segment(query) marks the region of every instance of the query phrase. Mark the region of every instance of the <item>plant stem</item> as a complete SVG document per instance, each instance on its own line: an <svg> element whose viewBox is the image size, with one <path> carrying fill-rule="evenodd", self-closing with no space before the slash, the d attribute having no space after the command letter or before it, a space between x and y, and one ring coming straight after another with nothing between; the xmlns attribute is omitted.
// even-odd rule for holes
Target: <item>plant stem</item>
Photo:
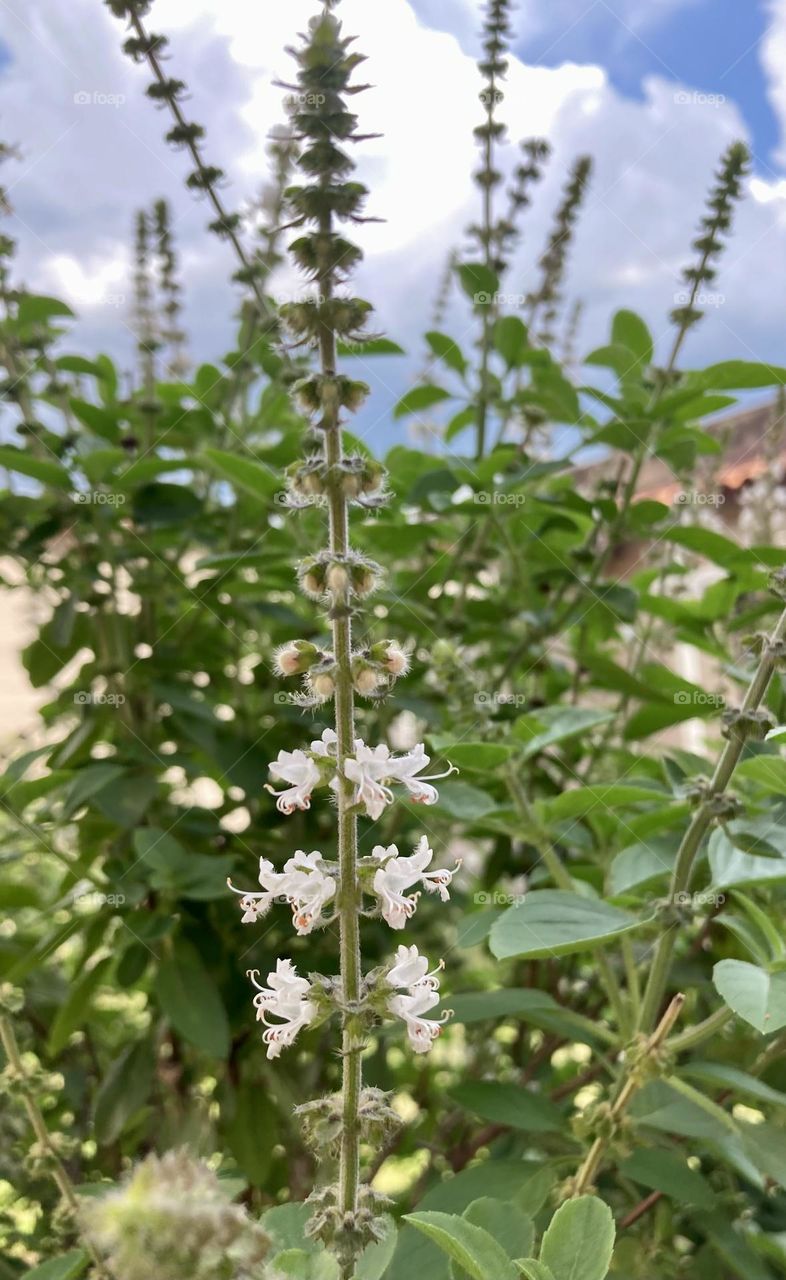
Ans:
<svg viewBox="0 0 786 1280"><path fill-rule="evenodd" d="M360 1172L359 1104L362 1085L362 1040L358 1039L353 1011L360 1000L361 961L360 950L360 891L357 868L357 819L353 804L353 784L343 775L344 760L354 752L354 697L351 664L352 643L349 604L334 604L332 620L333 652L336 666L334 703L337 742L340 965L343 1004L342 1045L342 1128L339 1171L339 1208L345 1213L357 1213ZM332 398L324 404L325 456L328 473L329 503L329 548L336 556L345 556L349 549L348 507L340 472L343 450L338 404ZM320 335L320 360L323 377L336 378L336 331L323 324ZM328 267L319 276L320 293L328 302L333 294L333 273ZM327 213L320 222L320 233L328 244L333 233L331 216Z"/></svg>
<svg viewBox="0 0 786 1280"><path fill-rule="evenodd" d="M21 1086L22 1099L31 1127L42 1150L46 1151L50 1164L52 1177L68 1211L78 1226L80 1209L77 1194L66 1169L57 1152L42 1113L26 1084L26 1073L11 1020L6 1014L0 1014L0 1039L8 1062ZM89 1254L98 1280L109 1280L100 1257L89 1241L84 1240L84 1247Z"/></svg>
<svg viewBox="0 0 786 1280"><path fill-rule="evenodd" d="M668 1042L668 1048L677 1054L696 1047L712 1037L732 1020L734 1016L733 1011L724 1005L701 1022L685 1030Z"/></svg>
<svg viewBox="0 0 786 1280"><path fill-rule="evenodd" d="M593 1143L576 1177L572 1194L577 1197L586 1193L592 1185L609 1141L608 1136L599 1136ZM680 994L675 996L653 1034L649 1038L644 1049L645 1055L651 1055L657 1052L669 1035L681 1011L685 999L684 995ZM609 1119L614 1122L622 1119L633 1097L644 1082L639 1072L631 1072L627 1077L611 1107Z"/></svg>
<svg viewBox="0 0 786 1280"><path fill-rule="evenodd" d="M689 889L695 860L703 839L713 819L712 799L725 793L744 750L745 738L732 730L712 775L706 797L697 809L679 847L670 885L669 897L671 902ZM664 933L659 941L643 1000L639 1026L643 1031L654 1022L667 986L672 957L677 939L678 931L674 925ZM764 698L777 663L777 657L772 647L786 637L786 608L782 613L770 640L763 645L761 656L742 703L742 711L756 711Z"/></svg>

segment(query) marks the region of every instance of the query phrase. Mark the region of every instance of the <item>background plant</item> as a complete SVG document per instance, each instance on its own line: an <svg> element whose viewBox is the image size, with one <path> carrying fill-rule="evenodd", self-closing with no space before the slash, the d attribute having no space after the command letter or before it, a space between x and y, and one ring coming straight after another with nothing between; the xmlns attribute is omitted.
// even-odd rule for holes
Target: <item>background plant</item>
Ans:
<svg viewBox="0 0 786 1280"><path fill-rule="evenodd" d="M619 312L574 380L516 305L497 304L488 353L491 434L481 459L454 452L477 421L482 351L445 338L430 341L437 363L397 410L400 420L445 413L446 445L437 455L401 443L383 459L396 502L356 524L357 550L392 567L373 602L381 630L411 652L419 676L398 686L395 700L363 704L362 736L408 748L427 730L430 755L460 767L426 815L430 841L465 859L451 906L417 915L411 935L423 953L447 957L454 1025L425 1062L380 1035L364 1059L366 1084L393 1093L407 1126L365 1156L397 1213L458 1215L501 1242L499 1219L533 1222L535 1254L522 1234L507 1257L535 1257L553 1215L602 1143L590 1181L617 1221L612 1276L777 1276L783 1265L783 827L786 787L777 728L784 720L779 596L782 547L742 545L697 502L671 507L637 495L635 477L648 455L666 460L686 494L705 491L704 468L720 450L712 419L742 391L783 385L784 370L737 359L701 371L685 367L684 315L661 353L638 316ZM24 659L31 682L48 695L34 741L20 744L2 779L3 902L15 922L0 938L2 975L26 994L12 1021L19 1048L64 1079L45 1099L46 1126L72 1140L65 1168L77 1191L114 1184L130 1161L187 1144L208 1158L281 1249L300 1247L316 1170L292 1111L340 1084L329 1027L303 1031L291 1072L266 1061L249 1016L245 965L264 970L292 945L289 926L273 913L241 964L225 876L243 882L264 855L280 866L294 847L329 849L335 820L325 805L282 818L265 788L268 762L303 736L302 713L282 698L267 655L296 635L321 644L324 629L292 584L291 564L319 544L320 512L289 513L278 474L301 456L305 423L288 396L294 352L281 353L256 301L244 305L235 352L171 381L157 352L153 398L141 375L129 391L106 358L68 354L68 307L16 288L9 242L4 240L2 350L9 483L2 507L5 543L44 616ZM55 1212L61 1193L45 1170L22 1168L31 1128L15 1102L2 1110L4 1189L5 1280L48 1258L88 1267L72 1217ZM692 271L726 237L746 158L738 148L726 156ZM455 1260L410 1221L384 1274L445 1276ZM424 809L402 804L384 814L372 840L404 847L423 829ZM293 943L300 971L334 972L335 940L317 932ZM693 645L717 674L700 687L671 669L675 642ZM706 722L707 750L698 757L663 734L695 716ZM585 444L604 444L614 465L577 483L572 463ZM680 845L707 813L687 886L672 880ZM363 946L370 967L390 954L388 927L369 920ZM544 456L543 440L570 425L576 444L565 457ZM656 953L667 951L662 998L644 996ZM678 994L686 997L662 1044L648 1037ZM737 766L724 790L706 788L718 758ZM626 580L618 582L613 549L636 548ZM690 565L714 566L710 586L694 588ZM754 677L744 720L720 716L741 701ZM472 307L477 286L460 264L457 277ZM521 446L530 423L537 424L539 450ZM341 352L363 370L362 342ZM614 1113L627 1081L637 1086Z"/></svg>

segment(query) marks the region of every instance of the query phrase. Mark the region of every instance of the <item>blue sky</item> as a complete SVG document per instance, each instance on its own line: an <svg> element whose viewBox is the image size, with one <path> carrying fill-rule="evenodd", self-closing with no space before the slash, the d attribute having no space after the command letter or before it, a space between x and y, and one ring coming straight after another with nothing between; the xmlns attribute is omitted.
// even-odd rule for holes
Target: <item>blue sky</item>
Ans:
<svg viewBox="0 0 786 1280"><path fill-rule="evenodd" d="M584 303L580 353L605 342L612 314L624 306L646 318L661 349L669 344L668 317L718 158L732 138L746 137L756 159L717 283L717 302L685 344L686 367L737 356L786 364L786 95L786 0L519 0L503 111L511 139L545 135L554 155L524 223L521 246L511 272L516 292L530 289L569 167L579 153L593 154L596 170L570 255L565 304ZM22 148L23 160L3 175L11 180L19 277L27 286L65 297L79 314L72 345L83 351L107 350L127 369L132 363L130 228L137 208L162 196L170 201L183 268L186 320L194 360L213 360L232 346L237 293L228 281L234 266L227 248L206 234L207 211L184 190L188 164L162 141L167 124L145 96L146 74L122 56L123 27L98 0L3 0L0 22L0 129ZM363 72L375 88L357 101L365 128L381 136L358 149L360 176L370 187L369 211L384 220L357 230L366 254L356 286L377 308L376 326L404 346L408 357L375 362L366 372L374 392L362 420L370 442L379 448L401 437L403 424L391 420L391 409L419 369L439 278L449 250L467 251L466 228L478 215L473 128L480 120L477 65L483 0L341 0L341 15L368 59ZM195 118L207 126L207 157L228 171L227 202L236 207L255 195L266 176L265 140L283 115L278 79L291 71L284 51L315 10L316 0L249 5L247 0L154 0L151 22L170 37L171 71L188 83ZM454 292L443 327L470 349L473 323ZM288 301L303 285L285 270L274 290ZM501 149L502 169L516 162L513 146Z"/></svg>

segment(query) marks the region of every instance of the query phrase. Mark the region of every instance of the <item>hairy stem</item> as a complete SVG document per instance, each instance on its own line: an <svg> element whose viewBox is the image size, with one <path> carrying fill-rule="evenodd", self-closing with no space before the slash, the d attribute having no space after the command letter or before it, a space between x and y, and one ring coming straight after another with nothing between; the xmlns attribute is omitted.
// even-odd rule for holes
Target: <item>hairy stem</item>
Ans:
<svg viewBox="0 0 786 1280"><path fill-rule="evenodd" d="M713 819L712 800L726 791L744 750L745 738L732 730L718 761L705 798L698 808L681 841L670 885L669 897L672 902L689 888L695 861L703 839ZM671 963L679 930L673 925L660 937L643 999L639 1025L643 1030L654 1023L667 987ZM758 710L763 701L778 661L773 647L786 637L786 610L784 610L768 643L764 644L759 662L747 690L741 708L743 712Z"/></svg>
<svg viewBox="0 0 786 1280"><path fill-rule="evenodd" d="M57 1152L43 1115L31 1091L26 1084L26 1073L12 1023L8 1015L0 1014L0 1039L8 1062L21 1086L20 1090L24 1107L34 1133L42 1151L46 1151L51 1175L60 1193L62 1200L74 1222L78 1227L80 1210L77 1194L66 1169ZM100 1257L88 1240L83 1240L83 1246L90 1255L97 1280L109 1280Z"/></svg>

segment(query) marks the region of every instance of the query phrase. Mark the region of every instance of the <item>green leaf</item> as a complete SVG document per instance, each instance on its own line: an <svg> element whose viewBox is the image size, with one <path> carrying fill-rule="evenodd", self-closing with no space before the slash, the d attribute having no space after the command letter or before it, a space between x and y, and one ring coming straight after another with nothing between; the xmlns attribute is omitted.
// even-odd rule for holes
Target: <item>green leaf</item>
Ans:
<svg viewBox="0 0 786 1280"><path fill-rule="evenodd" d="M75 1249L58 1258L48 1260L25 1272L22 1280L79 1280L85 1273L88 1267L89 1259L88 1255L80 1249Z"/></svg>
<svg viewBox="0 0 786 1280"><path fill-rule="evenodd" d="M113 1061L102 1081L96 1094L94 1114L94 1128L96 1141L100 1147L113 1145L121 1135L127 1124L145 1104L152 1088L155 1063L153 1050L148 1040L143 1040L123 1050Z"/></svg>
<svg viewBox="0 0 786 1280"><path fill-rule="evenodd" d="M530 1258L520 1258L516 1260L516 1265L519 1269L521 1275L525 1276L529 1280L555 1280L552 1272L545 1264L536 1259Z"/></svg>
<svg viewBox="0 0 786 1280"><path fill-rule="evenodd" d="M729 360L711 366L701 372L689 374L686 381L690 386L706 390L720 391L786 385L786 368L759 363L739 360Z"/></svg>
<svg viewBox="0 0 786 1280"><path fill-rule="evenodd" d="M611 720L615 714L610 711L556 706L542 708L517 720L513 728L514 735L525 743L524 758L529 759L547 747L587 733L592 729Z"/></svg>
<svg viewBox="0 0 786 1280"><path fill-rule="evenodd" d="M309 1252L319 1252L319 1246L306 1233L307 1224L312 1214L311 1206L304 1202L291 1202L275 1206L264 1211L261 1217L261 1223L271 1239L274 1249L281 1251L299 1247Z"/></svg>
<svg viewBox="0 0 786 1280"><path fill-rule="evenodd" d="M42 295L22 294L18 301L18 319L22 325L44 323L54 317L62 317L73 318L75 314L68 304L59 299L50 296Z"/></svg>
<svg viewBox="0 0 786 1280"><path fill-rule="evenodd" d="M440 736L431 738L434 749L459 768L484 772L492 770L505 763L515 751L514 747L499 743L471 742L463 741L457 742L451 736Z"/></svg>
<svg viewBox="0 0 786 1280"><path fill-rule="evenodd" d="M115 778L99 789L95 795L95 805L109 820L118 826L127 829L136 826L141 820L155 797L157 789L156 778L150 774L125 770L122 778Z"/></svg>
<svg viewBox="0 0 786 1280"><path fill-rule="evenodd" d="M387 1218L387 1232L382 1239L368 1246L361 1254L356 1262L353 1280L381 1280L386 1274L396 1248L397 1238L397 1229L393 1218Z"/></svg>
<svg viewBox="0 0 786 1280"><path fill-rule="evenodd" d="M482 1197L468 1205L462 1216L464 1220L487 1231L502 1247L508 1256L513 1259L530 1254L534 1244L534 1225L531 1217L525 1213L513 1201L505 1202L488 1197Z"/></svg>
<svg viewBox="0 0 786 1280"><path fill-rule="evenodd" d="M609 870L609 891L612 896L623 894L671 874L676 856L677 840L665 838L653 839L645 843L636 843L625 848L615 857Z"/></svg>
<svg viewBox="0 0 786 1280"><path fill-rule="evenodd" d="M271 1261L275 1276L281 1280L340 1280L341 1274L338 1263L334 1257L326 1251L308 1252L299 1248L285 1251L274 1256Z"/></svg>
<svg viewBox="0 0 786 1280"><path fill-rule="evenodd" d="M731 1009L762 1034L770 1034L786 1025L786 972L769 973L757 966L744 961L726 959L717 963L713 970L713 982L716 989Z"/></svg>
<svg viewBox="0 0 786 1280"><path fill-rule="evenodd" d="M338 354L346 357L361 356L404 355L405 351L400 345L388 338L374 338L359 342L341 342L337 344Z"/></svg>
<svg viewBox="0 0 786 1280"><path fill-rule="evenodd" d="M629 807L646 801L662 803L666 798L664 792L653 787L630 784L613 784L605 786L583 787L565 791L554 799L542 803L542 808L550 821L569 818L584 817L597 810L600 815L611 813L616 809Z"/></svg>
<svg viewBox="0 0 786 1280"><path fill-rule="evenodd" d="M446 334L436 331L430 331L425 334L426 341L435 357L460 374L464 373L467 367L467 362L460 348L454 340Z"/></svg>
<svg viewBox="0 0 786 1280"><path fill-rule="evenodd" d="M265 464L247 456L239 457L235 453L208 447L203 454L213 472L222 478L231 482L234 487L266 502L277 491L282 489L282 481L280 476Z"/></svg>
<svg viewBox="0 0 786 1280"><path fill-rule="evenodd" d="M723 828L716 828L709 841L709 858L713 890L736 886L786 881L786 859L752 855L735 846Z"/></svg>
<svg viewBox="0 0 786 1280"><path fill-rule="evenodd" d="M645 322L634 312L627 310L620 310L615 314L612 324L612 344L624 347L636 357L637 364L648 365L652 362L654 354L654 348L652 336Z"/></svg>
<svg viewBox="0 0 786 1280"><path fill-rule="evenodd" d="M621 1177L629 1178L646 1188L659 1191L682 1203L709 1209L714 1206L715 1196L707 1180L687 1164L685 1157L661 1148L642 1148L618 1166Z"/></svg>
<svg viewBox="0 0 786 1280"><path fill-rule="evenodd" d="M243 1083L234 1092L230 1118L223 1129L226 1142L240 1169L252 1186L263 1187L270 1170L277 1133L277 1112L272 1099L261 1090L258 1084Z"/></svg>
<svg viewBox="0 0 786 1280"><path fill-rule="evenodd" d="M228 1019L219 991L196 951L190 947L181 946L178 954L163 961L159 969L156 985L156 994L165 1015L175 1030L193 1045L215 1058L225 1059L229 1051L230 1039Z"/></svg>
<svg viewBox="0 0 786 1280"><path fill-rule="evenodd" d="M454 1215L431 1211L404 1215L404 1220L414 1226L432 1241L475 1280L517 1280L518 1273L514 1264L494 1238L486 1231Z"/></svg>
<svg viewBox="0 0 786 1280"><path fill-rule="evenodd" d="M749 780L765 791L775 794L786 795L786 760L779 756L762 754L743 761L738 767L736 772L739 777Z"/></svg>
<svg viewBox="0 0 786 1280"><path fill-rule="evenodd" d="M610 1208L598 1198L587 1195L569 1200L557 1210L543 1238L539 1259L545 1263L559 1280L604 1280L608 1273L615 1241L615 1226Z"/></svg>
<svg viewBox="0 0 786 1280"><path fill-rule="evenodd" d="M398 418L427 409L451 397L450 392L440 387L430 384L425 384L414 388L405 394L394 407L394 417Z"/></svg>
<svg viewBox="0 0 786 1280"><path fill-rule="evenodd" d="M89 800L111 783L125 776L126 770L123 766L109 763L88 764L80 770L68 788L63 803L63 816L67 821Z"/></svg>
<svg viewBox="0 0 786 1280"><path fill-rule="evenodd" d="M731 1090L736 1094L759 1102L772 1104L781 1107L786 1107L786 1093L773 1088L756 1077L725 1063L706 1062L692 1060L680 1068L680 1074L712 1088L725 1091Z"/></svg>
<svg viewBox="0 0 786 1280"><path fill-rule="evenodd" d="M29 477L43 484L69 491L73 490L73 483L67 470L56 460L42 459L32 456L26 452L9 445L0 445L0 466Z"/></svg>
<svg viewBox="0 0 786 1280"><path fill-rule="evenodd" d="M524 902L507 910L492 927L490 941L492 953L499 959L518 957L533 958L569 954L593 949L641 926L642 921L601 900L593 900L568 892L552 890L530 892Z"/></svg>
<svg viewBox="0 0 786 1280"><path fill-rule="evenodd" d="M465 993L450 996L448 1002L453 1012L452 1022L467 1024L518 1016L526 1020L528 1013L549 1012L558 1012L561 1006L547 993L536 989L518 988Z"/></svg>
<svg viewBox="0 0 786 1280"><path fill-rule="evenodd" d="M491 304L499 290L499 278L495 272L483 263L467 263L458 266L457 271L461 286L466 295L478 306L486 306Z"/></svg>
<svg viewBox="0 0 786 1280"><path fill-rule="evenodd" d="M468 783L457 781L449 781L439 787L439 804L440 810L455 818L469 822L481 819L493 811L496 807L494 800L485 792Z"/></svg>
<svg viewBox="0 0 786 1280"><path fill-rule="evenodd" d="M563 1127L563 1117L559 1109L545 1097L531 1092L515 1084L488 1081L462 1083L453 1088L450 1096L462 1107L489 1121L530 1132L559 1132ZM521 1249L522 1254L528 1251Z"/></svg>
<svg viewBox="0 0 786 1280"><path fill-rule="evenodd" d="M151 526L165 527L174 525L183 526L195 521L202 511L202 504L196 493L184 485L164 483L150 483L139 487L133 495L132 512L134 520L139 523Z"/></svg>
<svg viewBox="0 0 786 1280"><path fill-rule="evenodd" d="M74 1031L83 1027L88 1019L89 1011L93 996L98 988L105 979L113 961L108 958L97 963L89 970L73 985L64 1003L60 1005L51 1027L47 1043L47 1050L50 1055L57 1056L65 1046Z"/></svg>
<svg viewBox="0 0 786 1280"><path fill-rule="evenodd" d="M509 369L520 366L521 359L528 346L528 333L527 328L523 321L517 316L503 316L498 319L494 327L493 338L494 345Z"/></svg>
<svg viewBox="0 0 786 1280"><path fill-rule="evenodd" d="M120 434L117 412L111 411L74 397L69 402L71 410L75 417L95 435L108 441L113 444L118 442Z"/></svg>

